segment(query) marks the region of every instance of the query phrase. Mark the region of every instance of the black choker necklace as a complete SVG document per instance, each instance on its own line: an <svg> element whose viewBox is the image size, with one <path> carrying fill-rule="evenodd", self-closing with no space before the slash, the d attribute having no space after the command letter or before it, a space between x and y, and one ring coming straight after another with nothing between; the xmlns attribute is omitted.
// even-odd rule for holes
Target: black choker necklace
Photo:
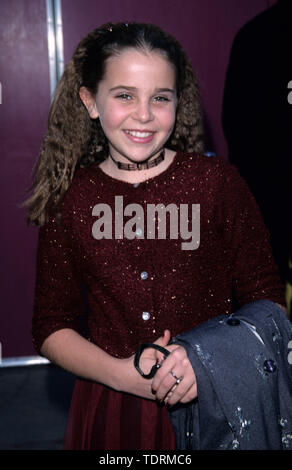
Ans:
<svg viewBox="0 0 292 470"><path fill-rule="evenodd" d="M109 153L110 156L113 161L119 169L132 171L130 170L139 170L148 169L156 166L161 162L164 160L165 154L165 149L163 149L161 153L155 159L145 162L134 163L128 164L117 161L113 158L110 152Z"/></svg>

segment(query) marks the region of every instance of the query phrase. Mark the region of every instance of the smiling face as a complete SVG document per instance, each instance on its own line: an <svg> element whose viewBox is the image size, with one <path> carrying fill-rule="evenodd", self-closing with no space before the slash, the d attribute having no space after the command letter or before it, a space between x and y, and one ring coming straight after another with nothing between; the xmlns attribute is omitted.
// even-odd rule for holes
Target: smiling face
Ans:
<svg viewBox="0 0 292 470"><path fill-rule="evenodd" d="M177 101L175 68L163 55L157 52L146 52L134 49L128 49L108 59L103 79L99 82L97 94L94 98L80 89L80 95L92 118L99 117L102 128L108 140L110 152L114 159L125 162L139 162L157 156L164 146L174 129Z"/></svg>

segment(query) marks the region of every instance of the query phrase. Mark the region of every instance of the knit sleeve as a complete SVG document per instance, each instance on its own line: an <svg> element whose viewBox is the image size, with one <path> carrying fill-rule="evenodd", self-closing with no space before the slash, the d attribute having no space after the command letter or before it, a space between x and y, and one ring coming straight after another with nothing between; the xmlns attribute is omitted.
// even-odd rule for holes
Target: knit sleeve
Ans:
<svg viewBox="0 0 292 470"><path fill-rule="evenodd" d="M278 270L273 257L270 241L270 235L265 225L259 208L245 181L244 181L235 167L229 164L225 164L224 181L221 182L222 186L223 200L222 208L223 212L223 230L227 239L227 245L232 269L233 289L235 297L241 306L254 300L267 299L285 305L285 292L279 276Z"/></svg>
<svg viewBox="0 0 292 470"><path fill-rule="evenodd" d="M34 305L32 324L32 332L33 344L39 355L41 347L44 341L49 335L58 330L65 328L70 328L78 330L78 321L83 312L82 289L82 279L72 246L72 236L68 219L64 213L60 224L54 216L51 216L48 222L40 228L38 242Z"/></svg>

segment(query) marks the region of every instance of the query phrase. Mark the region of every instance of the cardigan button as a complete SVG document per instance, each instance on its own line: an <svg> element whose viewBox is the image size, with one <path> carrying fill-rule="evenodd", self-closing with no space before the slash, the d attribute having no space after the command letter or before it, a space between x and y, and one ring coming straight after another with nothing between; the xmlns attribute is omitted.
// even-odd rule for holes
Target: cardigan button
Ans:
<svg viewBox="0 0 292 470"><path fill-rule="evenodd" d="M150 313L145 311L145 312L142 313L142 318L145 322L146 321L150 319Z"/></svg>
<svg viewBox="0 0 292 470"><path fill-rule="evenodd" d="M277 366L274 360L270 359L269 359L264 362L264 370L269 373L272 373L276 371L277 370Z"/></svg>
<svg viewBox="0 0 292 470"><path fill-rule="evenodd" d="M148 272L144 271L142 273L141 271L140 277L141 275L141 279L145 280L148 279Z"/></svg>
<svg viewBox="0 0 292 470"><path fill-rule="evenodd" d="M230 326L238 326L240 324L240 320L239 319L234 317L230 317L229 320L228 318L226 323Z"/></svg>

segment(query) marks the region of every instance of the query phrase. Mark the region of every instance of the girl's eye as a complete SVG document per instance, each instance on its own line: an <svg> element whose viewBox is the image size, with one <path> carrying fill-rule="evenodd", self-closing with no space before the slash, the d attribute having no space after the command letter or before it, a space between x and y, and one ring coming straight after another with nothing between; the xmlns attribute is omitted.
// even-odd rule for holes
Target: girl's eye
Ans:
<svg viewBox="0 0 292 470"><path fill-rule="evenodd" d="M120 94L116 97L123 100L130 100L131 98L131 96L130 95L126 93L121 93L123 94Z"/></svg>
<svg viewBox="0 0 292 470"><path fill-rule="evenodd" d="M153 99L157 102L168 102L170 101L167 97L163 96L157 96Z"/></svg>

